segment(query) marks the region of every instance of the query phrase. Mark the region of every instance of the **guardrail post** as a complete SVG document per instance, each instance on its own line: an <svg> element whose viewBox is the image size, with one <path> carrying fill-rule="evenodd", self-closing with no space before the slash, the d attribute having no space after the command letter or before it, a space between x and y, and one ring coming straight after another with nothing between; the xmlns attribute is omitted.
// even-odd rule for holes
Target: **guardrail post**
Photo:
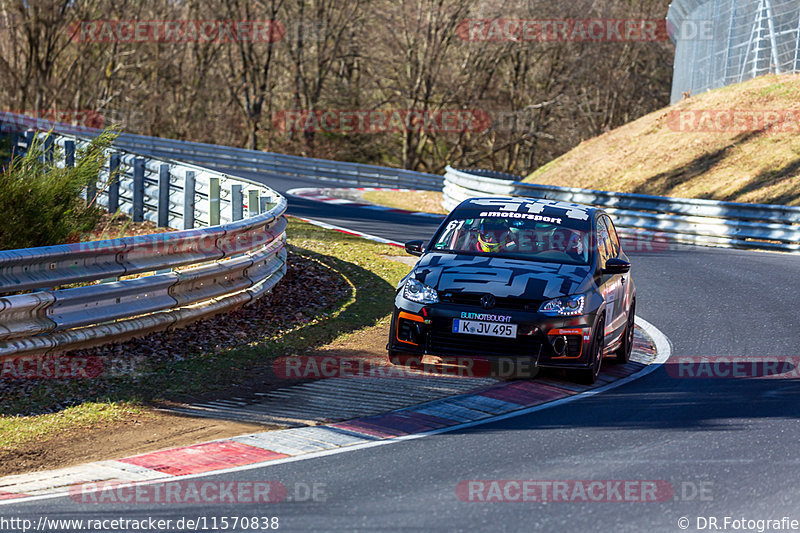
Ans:
<svg viewBox="0 0 800 533"><path fill-rule="evenodd" d="M24 143L26 138L24 133L17 132L13 132L13 142L12 151L15 155L21 151L20 145Z"/></svg>
<svg viewBox="0 0 800 533"><path fill-rule="evenodd" d="M121 164L121 157L119 153L115 153L110 155L109 166L108 202L108 212L112 214L117 212L119 208L119 195L120 191L119 172Z"/></svg>
<svg viewBox="0 0 800 533"><path fill-rule="evenodd" d="M65 167L73 168L75 164L75 142L71 140L64 140Z"/></svg>
<svg viewBox="0 0 800 533"><path fill-rule="evenodd" d="M231 188L232 221L237 221L243 219L243 198L242 185L233 184Z"/></svg>
<svg viewBox="0 0 800 533"><path fill-rule="evenodd" d="M184 229L193 229L195 220L195 192L196 184L194 171L186 171L184 183L184 216L183 214Z"/></svg>
<svg viewBox="0 0 800 533"><path fill-rule="evenodd" d="M259 192L256 190L248 190L248 206L249 216L251 217L255 216L259 214Z"/></svg>
<svg viewBox="0 0 800 533"><path fill-rule="evenodd" d="M133 188L133 209L132 218L133 222L144 222L144 187L145 165L145 160L142 158L134 158L134 165Z"/></svg>
<svg viewBox="0 0 800 533"><path fill-rule="evenodd" d="M211 177L209 180L209 226L215 226L220 224L220 179L217 177Z"/></svg>
<svg viewBox="0 0 800 533"><path fill-rule="evenodd" d="M170 172L168 164L161 164L159 170L158 216L157 227L168 227L169 223L169 208L170 204L169 200L170 188Z"/></svg>
<svg viewBox="0 0 800 533"><path fill-rule="evenodd" d="M261 196L259 199L259 209L260 213L264 213L268 211L269 210L269 206L272 202L271 203L272 198L269 196Z"/></svg>
<svg viewBox="0 0 800 533"><path fill-rule="evenodd" d="M75 164L75 142L71 140L64 140L64 164L66 168L74 168ZM85 201L87 206L91 205L95 199L97 193L96 184L96 179L87 184Z"/></svg>
<svg viewBox="0 0 800 533"><path fill-rule="evenodd" d="M54 141L53 134L51 133L45 137L42 157L41 159L43 163L48 164L52 163L54 159Z"/></svg>

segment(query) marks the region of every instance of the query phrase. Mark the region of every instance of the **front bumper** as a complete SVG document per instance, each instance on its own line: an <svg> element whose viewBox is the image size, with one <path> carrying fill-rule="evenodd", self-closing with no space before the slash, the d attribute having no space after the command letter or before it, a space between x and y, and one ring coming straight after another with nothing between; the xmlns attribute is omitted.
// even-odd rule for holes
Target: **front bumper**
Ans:
<svg viewBox="0 0 800 533"><path fill-rule="evenodd" d="M388 349L395 353L417 355L431 355L443 357L468 357L492 360L506 358L532 358L539 367L552 368L585 368L589 366L589 346L596 313L572 317L550 317L537 312L496 308L486 312L479 308L446 303L431 305L416 304L398 296L393 314ZM457 319L469 319L517 325L517 338L506 338L457 333L453 333L453 321ZM552 344L557 337L565 341L564 352L558 353ZM490 319L484 320L473 315L489 315Z"/></svg>

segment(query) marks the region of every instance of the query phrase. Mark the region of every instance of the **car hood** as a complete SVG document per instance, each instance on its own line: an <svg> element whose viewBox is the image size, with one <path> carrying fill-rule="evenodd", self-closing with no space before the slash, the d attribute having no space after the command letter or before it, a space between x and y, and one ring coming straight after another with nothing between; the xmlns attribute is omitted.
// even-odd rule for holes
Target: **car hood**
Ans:
<svg viewBox="0 0 800 533"><path fill-rule="evenodd" d="M476 293L488 293L501 298L509 297L542 300L586 292L591 281L591 268L587 265L571 265L481 256L433 253L428 253L423 256L409 275L429 286L441 291Z"/></svg>

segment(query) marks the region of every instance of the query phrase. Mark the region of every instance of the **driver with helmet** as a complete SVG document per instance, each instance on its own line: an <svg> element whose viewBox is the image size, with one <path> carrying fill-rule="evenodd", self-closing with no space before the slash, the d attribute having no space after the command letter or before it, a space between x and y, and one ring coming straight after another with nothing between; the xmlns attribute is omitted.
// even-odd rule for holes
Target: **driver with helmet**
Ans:
<svg viewBox="0 0 800 533"><path fill-rule="evenodd" d="M483 218L480 223L478 234L477 250L483 252L490 253L494 253L517 250L518 246L517 242L511 230L508 226L508 222L502 219L498 220Z"/></svg>

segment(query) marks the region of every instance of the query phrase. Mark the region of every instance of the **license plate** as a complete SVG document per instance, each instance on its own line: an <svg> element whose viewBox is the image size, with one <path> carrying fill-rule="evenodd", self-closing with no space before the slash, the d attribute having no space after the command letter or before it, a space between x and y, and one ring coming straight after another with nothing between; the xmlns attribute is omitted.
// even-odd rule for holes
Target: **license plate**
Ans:
<svg viewBox="0 0 800 533"><path fill-rule="evenodd" d="M453 333L467 334L508 338L516 338L517 334L517 324L506 324L458 319L453 320Z"/></svg>

